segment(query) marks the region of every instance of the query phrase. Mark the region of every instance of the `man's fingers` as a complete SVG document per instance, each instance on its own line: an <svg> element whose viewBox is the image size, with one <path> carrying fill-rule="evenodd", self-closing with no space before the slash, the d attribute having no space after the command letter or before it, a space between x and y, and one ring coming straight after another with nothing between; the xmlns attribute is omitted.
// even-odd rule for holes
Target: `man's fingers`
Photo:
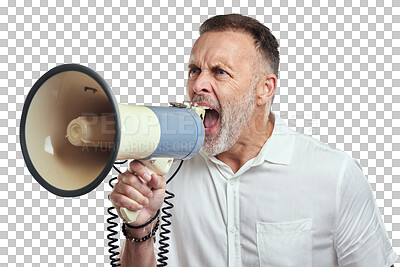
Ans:
<svg viewBox="0 0 400 267"><path fill-rule="evenodd" d="M148 183L148 187L149 186L153 188L153 190L161 189L165 189L166 187L166 181L164 177L158 175L154 173L151 175L151 179Z"/></svg>
<svg viewBox="0 0 400 267"><path fill-rule="evenodd" d="M147 182L148 187L150 187L154 189L161 189L166 187L166 183L164 178L154 173L151 176L145 167L141 162L135 160L130 162L128 170L132 173L141 177L146 182ZM131 181L134 182L134 180Z"/></svg>
<svg viewBox="0 0 400 267"><path fill-rule="evenodd" d="M152 196L152 192L148 185L142 182L139 178L128 171L125 172L119 175L118 179L123 183L124 183L133 187L143 195L149 198Z"/></svg>
<svg viewBox="0 0 400 267"><path fill-rule="evenodd" d="M134 161L129 164L129 170L126 171L118 175L118 181L114 186L112 193L110 195L110 199L117 210L119 216L123 218L119 208L124 207L129 210L134 211L142 210L146 211L143 216L139 217L141 218L140 222L147 222L152 217L146 218L161 208L165 195L166 182L163 177L153 173L148 182L138 176L145 177L148 173L145 167L140 162Z"/></svg>
<svg viewBox="0 0 400 267"><path fill-rule="evenodd" d="M151 177L151 176L145 167L141 162L134 160L129 163L129 165L128 170L133 174L135 174L139 176L146 182L150 181Z"/></svg>
<svg viewBox="0 0 400 267"><path fill-rule="evenodd" d="M123 195L129 198L142 205L146 205L149 203L149 199L140 192L135 188L125 183L121 182L120 182L114 186L114 191L119 194Z"/></svg>
<svg viewBox="0 0 400 267"><path fill-rule="evenodd" d="M132 199L124 195L118 193L114 193L111 198L112 203L114 204L115 208L119 209L120 207L124 207L130 210L134 211L139 210L143 208L144 207Z"/></svg>

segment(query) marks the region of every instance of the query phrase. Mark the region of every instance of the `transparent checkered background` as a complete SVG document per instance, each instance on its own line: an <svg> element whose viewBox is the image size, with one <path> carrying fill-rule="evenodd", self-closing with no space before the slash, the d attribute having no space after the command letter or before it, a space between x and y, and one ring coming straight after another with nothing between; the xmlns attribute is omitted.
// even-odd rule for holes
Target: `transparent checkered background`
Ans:
<svg viewBox="0 0 400 267"><path fill-rule="evenodd" d="M348 153L359 160L376 196L389 236L396 251L400 254L400 34L400 1L349 1L314 1L255 1L213 1L201 0L189 5L189 1L162 0L130 1L126 0L18 1L0 1L0 251L0 266L103 266L108 264L106 209L110 204L107 197L111 190L107 183L102 184L94 191L82 197L65 199L52 195L38 185L25 167L19 143L19 124L24 100L34 82L48 70L61 63L79 63L94 69L110 84L119 102L132 104L165 105L170 101L183 101L185 92L186 64L201 22L213 15L231 13L242 13L256 18L270 27L280 43L281 58L279 87L273 108L292 128L316 138Z"/></svg>

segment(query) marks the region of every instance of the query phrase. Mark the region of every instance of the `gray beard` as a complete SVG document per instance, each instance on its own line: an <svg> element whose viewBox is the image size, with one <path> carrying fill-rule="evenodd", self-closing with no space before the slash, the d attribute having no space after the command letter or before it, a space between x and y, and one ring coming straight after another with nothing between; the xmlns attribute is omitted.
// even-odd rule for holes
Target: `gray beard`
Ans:
<svg viewBox="0 0 400 267"><path fill-rule="evenodd" d="M256 97L255 86L252 82L245 96L238 102L230 101L226 102L222 108L217 100L212 100L200 95L195 95L192 102L202 102L211 104L217 109L220 115L221 125L221 129L218 136L205 136L204 143L202 149L208 156L215 156L228 150L236 143L242 131L244 126L248 124L255 110L255 101Z"/></svg>

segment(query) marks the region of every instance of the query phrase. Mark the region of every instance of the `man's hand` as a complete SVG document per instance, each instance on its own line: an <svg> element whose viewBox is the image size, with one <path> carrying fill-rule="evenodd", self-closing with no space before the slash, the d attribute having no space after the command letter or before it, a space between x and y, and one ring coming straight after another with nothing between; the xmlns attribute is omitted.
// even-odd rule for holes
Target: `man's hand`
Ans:
<svg viewBox="0 0 400 267"><path fill-rule="evenodd" d="M118 175L118 181L115 185L113 191L110 195L110 199L115 207L120 217L122 218L120 211L121 206L133 211L140 210L140 212L136 220L132 225L142 225L151 219L162 206L164 199L166 186L166 182L164 178L154 173L150 176L143 164L138 161L131 161L128 170ZM143 180L138 177L139 175Z"/></svg>

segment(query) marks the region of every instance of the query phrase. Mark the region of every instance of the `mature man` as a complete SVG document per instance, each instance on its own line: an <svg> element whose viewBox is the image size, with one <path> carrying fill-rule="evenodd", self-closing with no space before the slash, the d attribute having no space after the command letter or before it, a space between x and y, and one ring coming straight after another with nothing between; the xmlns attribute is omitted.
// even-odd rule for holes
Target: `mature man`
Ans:
<svg viewBox="0 0 400 267"><path fill-rule="evenodd" d="M190 101L212 108L205 116L206 138L201 154L185 162L177 177L167 186L175 195L168 255L170 266L392 266L397 257L390 244L370 187L358 163L346 154L305 135L294 132L275 114L270 111L277 85L279 60L278 43L267 27L255 20L238 14L211 17L200 28L200 35L191 52L187 88ZM156 214L163 202L166 185L163 177L155 175L150 176L140 162L132 161L128 171L121 175L110 197L117 209L121 206L141 211L134 226L145 225L137 229L126 228L125 233L134 242L126 242L121 260L122 266L156 266L153 239L141 238L150 235L157 219L146 225ZM148 184L142 183L134 173L143 178Z"/></svg>

